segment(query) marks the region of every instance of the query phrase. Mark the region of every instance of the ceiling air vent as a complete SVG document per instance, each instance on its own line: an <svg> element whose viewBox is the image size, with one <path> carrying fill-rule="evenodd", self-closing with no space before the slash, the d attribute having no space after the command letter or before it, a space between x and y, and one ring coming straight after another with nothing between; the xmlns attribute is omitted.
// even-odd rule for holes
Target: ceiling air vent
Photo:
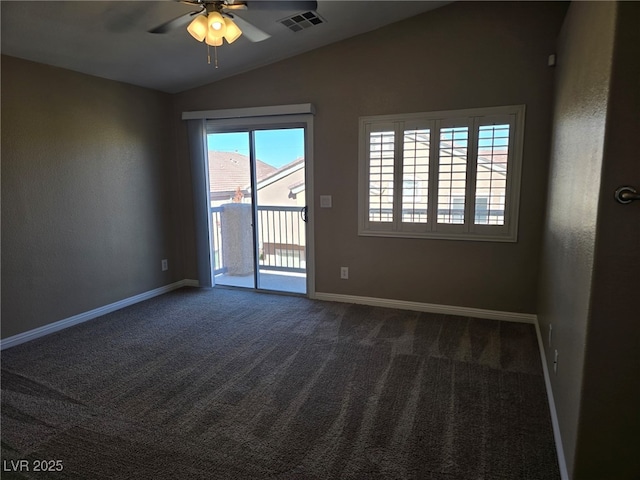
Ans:
<svg viewBox="0 0 640 480"><path fill-rule="evenodd" d="M297 32L302 30L325 22L317 13L310 11L298 14L286 18L279 21L279 22L292 31Z"/></svg>

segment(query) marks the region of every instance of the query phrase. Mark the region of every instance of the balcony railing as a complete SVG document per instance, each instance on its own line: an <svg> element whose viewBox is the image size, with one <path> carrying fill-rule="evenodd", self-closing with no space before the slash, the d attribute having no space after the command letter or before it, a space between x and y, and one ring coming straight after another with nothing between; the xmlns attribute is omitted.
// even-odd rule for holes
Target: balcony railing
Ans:
<svg viewBox="0 0 640 480"><path fill-rule="evenodd" d="M279 206L258 206L257 211L258 218L259 262L260 269L304 273L306 269L306 253L305 226L301 213L301 207ZM225 206L211 207L212 223L212 248L214 268L214 274L229 273L234 271L233 263L237 263L239 256L251 255L253 247L253 239L251 229L251 208L250 204L231 204L235 212L231 215L230 208L225 212Z"/></svg>
<svg viewBox="0 0 640 480"><path fill-rule="evenodd" d="M211 207L212 221L211 227L212 235L211 241L212 243L211 247L214 275L225 273L226 269L223 264L222 259L222 235L221 228L222 222L221 215L223 208L222 206L218 207Z"/></svg>

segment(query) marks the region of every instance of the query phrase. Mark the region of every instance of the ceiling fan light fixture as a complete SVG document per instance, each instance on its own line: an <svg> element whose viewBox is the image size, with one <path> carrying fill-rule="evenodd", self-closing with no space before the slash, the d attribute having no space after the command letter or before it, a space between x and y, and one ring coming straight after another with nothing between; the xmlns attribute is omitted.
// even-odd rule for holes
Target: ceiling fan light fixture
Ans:
<svg viewBox="0 0 640 480"><path fill-rule="evenodd" d="M238 26L229 18L224 18L224 22L226 26L226 31L224 37L230 45L232 43L241 36L242 32Z"/></svg>
<svg viewBox="0 0 640 480"><path fill-rule="evenodd" d="M203 15L199 15L188 25L187 30L191 35L195 39L200 42L204 41L207 35L208 30L208 26L207 17Z"/></svg>
<svg viewBox="0 0 640 480"><path fill-rule="evenodd" d="M210 46L218 47L223 45L223 37L218 35L219 34L210 28L209 28L205 39L205 43Z"/></svg>
<svg viewBox="0 0 640 480"><path fill-rule="evenodd" d="M210 30L213 30L215 33L215 35L221 37L225 35L226 31L226 25L223 17L218 11L213 11L208 15L207 22Z"/></svg>

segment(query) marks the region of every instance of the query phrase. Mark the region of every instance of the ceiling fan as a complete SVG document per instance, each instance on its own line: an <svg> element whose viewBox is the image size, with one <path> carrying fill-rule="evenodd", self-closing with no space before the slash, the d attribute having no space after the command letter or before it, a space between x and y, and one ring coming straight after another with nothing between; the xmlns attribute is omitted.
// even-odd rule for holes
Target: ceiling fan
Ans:
<svg viewBox="0 0 640 480"><path fill-rule="evenodd" d="M199 9L177 17L149 30L150 33L163 34L189 24L188 31L196 40L201 41L205 40L208 45L215 46L221 46L223 36L230 44L242 34L251 42L258 42L268 39L270 35L242 18L236 12L246 10L255 11L268 10L273 11L282 10L315 11L317 7L317 0L300 0L178 0L182 3L196 7ZM226 29L228 26L231 30L229 35L216 35L215 30ZM214 32L208 31L214 28Z"/></svg>

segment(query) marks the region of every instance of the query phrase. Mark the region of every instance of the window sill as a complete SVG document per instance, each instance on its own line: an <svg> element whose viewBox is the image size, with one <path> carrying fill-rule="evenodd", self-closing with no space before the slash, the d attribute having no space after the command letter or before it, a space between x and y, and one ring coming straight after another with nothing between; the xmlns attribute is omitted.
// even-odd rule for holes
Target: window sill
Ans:
<svg viewBox="0 0 640 480"><path fill-rule="evenodd" d="M467 233L454 233L431 232L427 233L405 232L375 231L363 230L362 229L358 231L358 236L369 237L398 238L405 238L431 240L444 240L467 241L497 242L504 243L517 243L517 234L493 235L465 232Z"/></svg>

